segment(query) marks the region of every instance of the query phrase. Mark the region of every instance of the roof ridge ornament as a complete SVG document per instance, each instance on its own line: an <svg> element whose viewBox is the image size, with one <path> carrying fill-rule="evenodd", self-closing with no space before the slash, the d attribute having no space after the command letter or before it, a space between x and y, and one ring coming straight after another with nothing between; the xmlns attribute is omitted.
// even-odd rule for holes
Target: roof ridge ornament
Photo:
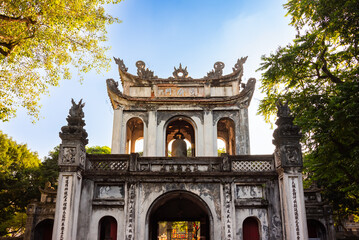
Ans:
<svg viewBox="0 0 359 240"><path fill-rule="evenodd" d="M146 66L144 62L145 61L140 61L142 60L136 62L137 72L137 74L140 78L145 79L154 79L159 78L153 74L155 73L147 68L144 67Z"/></svg>
<svg viewBox="0 0 359 240"><path fill-rule="evenodd" d="M113 57L115 61L115 62L118 66L121 71L126 72L127 72L128 69L125 65L123 60L119 58Z"/></svg>
<svg viewBox="0 0 359 240"><path fill-rule="evenodd" d="M223 75L223 70L225 66L226 65L222 62L219 61L214 64L214 70L211 70L211 71L207 73L207 78L213 78L222 77Z"/></svg>
<svg viewBox="0 0 359 240"><path fill-rule="evenodd" d="M248 56L244 57L243 57L237 60L237 62L233 68L232 67L233 71L234 72L239 72L239 77L240 79L243 75L243 66L246 61L248 57Z"/></svg>
<svg viewBox="0 0 359 240"><path fill-rule="evenodd" d="M246 61L248 57L248 56L244 57L243 57L237 60L237 62L233 68L234 73L235 72L238 71L243 70L243 65Z"/></svg>
<svg viewBox="0 0 359 240"><path fill-rule="evenodd" d="M179 68L174 67L173 77L169 77L169 78L173 78L174 77L176 79L193 79L189 77L188 76L187 66L184 68L183 69L181 63L180 62Z"/></svg>

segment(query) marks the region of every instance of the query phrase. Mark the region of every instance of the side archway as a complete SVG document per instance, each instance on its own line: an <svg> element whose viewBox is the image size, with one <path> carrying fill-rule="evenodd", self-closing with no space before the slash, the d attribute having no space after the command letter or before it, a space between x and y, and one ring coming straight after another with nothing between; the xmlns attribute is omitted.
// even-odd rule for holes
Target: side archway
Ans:
<svg viewBox="0 0 359 240"><path fill-rule="evenodd" d="M53 229L54 221L53 219L45 219L37 224L34 231L34 240L51 240L52 238L52 233Z"/></svg>
<svg viewBox="0 0 359 240"><path fill-rule="evenodd" d="M126 124L126 154L135 153L137 149L138 152L143 152L143 145L142 143L142 148L137 148L136 150L136 141L144 138L144 125L143 121L139 118L138 117L134 117L130 119L129 119Z"/></svg>
<svg viewBox="0 0 359 240"><path fill-rule="evenodd" d="M260 227L259 221L257 218L253 217L247 217L243 222L243 240L260 240L259 225Z"/></svg>
<svg viewBox="0 0 359 240"><path fill-rule="evenodd" d="M221 118L217 123L217 138L223 140L225 143L225 147L226 153L227 153L231 155L235 155L236 153L236 147L235 124L233 120L229 118L225 117L227 118Z"/></svg>
<svg viewBox="0 0 359 240"><path fill-rule="evenodd" d="M98 239L101 240L117 240L117 223L116 219L110 216L104 216L106 217L102 217L99 222L99 235Z"/></svg>
<svg viewBox="0 0 359 240"><path fill-rule="evenodd" d="M156 199L148 210L146 220L147 218L148 228L149 240L157 240L162 238L169 239L176 238L179 234L186 239L210 239L212 228L213 230L212 221L212 216L206 203L198 196L190 192L184 191L172 191L161 196Z"/></svg>
<svg viewBox="0 0 359 240"><path fill-rule="evenodd" d="M307 220L308 234L308 239L311 240L326 240L326 231L324 225L320 222L316 220L310 219Z"/></svg>

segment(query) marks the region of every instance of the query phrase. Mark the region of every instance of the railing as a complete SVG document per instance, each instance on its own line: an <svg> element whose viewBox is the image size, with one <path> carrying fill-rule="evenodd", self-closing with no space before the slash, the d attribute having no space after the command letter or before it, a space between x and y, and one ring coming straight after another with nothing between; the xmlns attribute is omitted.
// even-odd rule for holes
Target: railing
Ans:
<svg viewBox="0 0 359 240"><path fill-rule="evenodd" d="M162 157L139 157L138 154L132 154L128 155L124 154L116 154L96 155L88 154L87 156L86 171L90 173L113 173L136 172L171 173L185 173L218 172L269 172L274 171L274 163L272 155L234 155L236 156L223 155L220 157L194 157L184 158Z"/></svg>
<svg viewBox="0 0 359 240"><path fill-rule="evenodd" d="M120 154L87 154L87 156L86 171L91 172L125 172L129 169L128 168L130 157L132 155Z"/></svg>
<svg viewBox="0 0 359 240"><path fill-rule="evenodd" d="M245 155L243 156L229 156L232 160L232 171L237 172L262 172L273 171L274 169L274 165L273 156L271 155Z"/></svg>

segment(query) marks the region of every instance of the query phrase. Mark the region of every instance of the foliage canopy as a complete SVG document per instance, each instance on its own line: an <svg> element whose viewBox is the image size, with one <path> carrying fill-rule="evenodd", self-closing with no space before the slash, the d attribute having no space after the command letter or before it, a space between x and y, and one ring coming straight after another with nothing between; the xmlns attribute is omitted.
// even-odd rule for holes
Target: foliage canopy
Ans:
<svg viewBox="0 0 359 240"><path fill-rule="evenodd" d="M0 131L0 237L8 232L6 224L14 221L19 212L24 212L27 205L30 201L38 196L38 184L37 179L38 173L38 169L41 163L37 154L30 151L25 144L18 144ZM16 229L15 231L20 230L17 228L13 228L12 230Z"/></svg>
<svg viewBox="0 0 359 240"><path fill-rule="evenodd" d="M71 79L69 66L76 68L80 76L92 69L107 69L110 61L105 55L107 48L102 43L106 41L106 25L120 21L105 13L104 4L121 2L118 0L80 0L76 1L68 0L61 1L51 0L38 1L34 0L25 1L21 0L3 0L0 5L0 121L6 121L15 116L17 108L21 107L25 108L30 116L34 119L38 118L40 96L48 92L48 86L58 86L60 79Z"/></svg>
<svg viewBox="0 0 359 240"><path fill-rule="evenodd" d="M262 58L261 70L263 70L261 91L267 95L261 102L258 113L263 115L268 123L276 110L275 103L279 99L289 102L296 122L302 129L305 158L305 168L308 184L314 181L323 189L323 193L332 204L338 215L345 215L359 212L359 158L359 63L359 0L307 0L299 1L291 0L284 5L292 19L291 24L296 28L298 33L292 44L279 48L276 52Z"/></svg>
<svg viewBox="0 0 359 240"><path fill-rule="evenodd" d="M40 195L39 188L43 188L48 181L56 188L59 174L58 159L60 146L56 146L41 162L37 154L32 152L23 144L18 144L5 134L0 131L0 236L13 236L24 232L24 228L26 221L26 215L25 211L28 204L34 199L39 199ZM86 152L90 154L111 154L111 149L106 146L86 147Z"/></svg>

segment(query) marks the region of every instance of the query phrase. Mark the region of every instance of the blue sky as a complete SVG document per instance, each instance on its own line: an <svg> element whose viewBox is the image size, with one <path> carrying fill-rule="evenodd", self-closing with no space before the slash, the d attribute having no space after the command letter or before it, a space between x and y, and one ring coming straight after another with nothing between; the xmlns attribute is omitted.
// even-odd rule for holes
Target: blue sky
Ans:
<svg viewBox="0 0 359 240"><path fill-rule="evenodd" d="M153 0L125 0L119 4L106 7L107 11L122 20L121 24L112 25L108 27L108 41L107 45L113 48L107 53L109 57L119 57L124 60L131 73L136 74L135 62L142 59L148 68L154 71L157 76L165 78L171 76L174 66L178 67L180 63L187 68L190 76L196 78L203 77L213 68L213 64L217 61L221 61L225 63L224 73L230 73L237 59L243 56L248 56L248 60L244 66L244 82L251 77L255 77L257 81L256 89L249 111L251 154L271 154L274 148L272 144L272 131L269 125L264 122L262 117L256 115L259 100L263 98L258 89L259 85L260 72L256 72L260 65L260 57L276 50L279 46L283 46L291 42L295 34L294 29L287 25L290 21L282 5L285 1L275 0L253 0L249 1L235 0L218 1L208 0L169 0L165 1ZM0 129L19 143L26 143L32 151L36 151L42 157L60 143L59 132L66 121L72 98L78 101L82 98L86 105L84 109L86 125L86 129L89 134L89 146L102 145L111 146L112 126L113 111L106 90L106 78L112 78L119 81L117 66L112 62L110 71L99 75L94 71L86 74L84 82L80 83L75 72L72 80L60 82L60 87L51 87L49 96L43 96L41 102L41 119L33 125L23 109L19 111L16 118L4 123L0 123Z"/></svg>

